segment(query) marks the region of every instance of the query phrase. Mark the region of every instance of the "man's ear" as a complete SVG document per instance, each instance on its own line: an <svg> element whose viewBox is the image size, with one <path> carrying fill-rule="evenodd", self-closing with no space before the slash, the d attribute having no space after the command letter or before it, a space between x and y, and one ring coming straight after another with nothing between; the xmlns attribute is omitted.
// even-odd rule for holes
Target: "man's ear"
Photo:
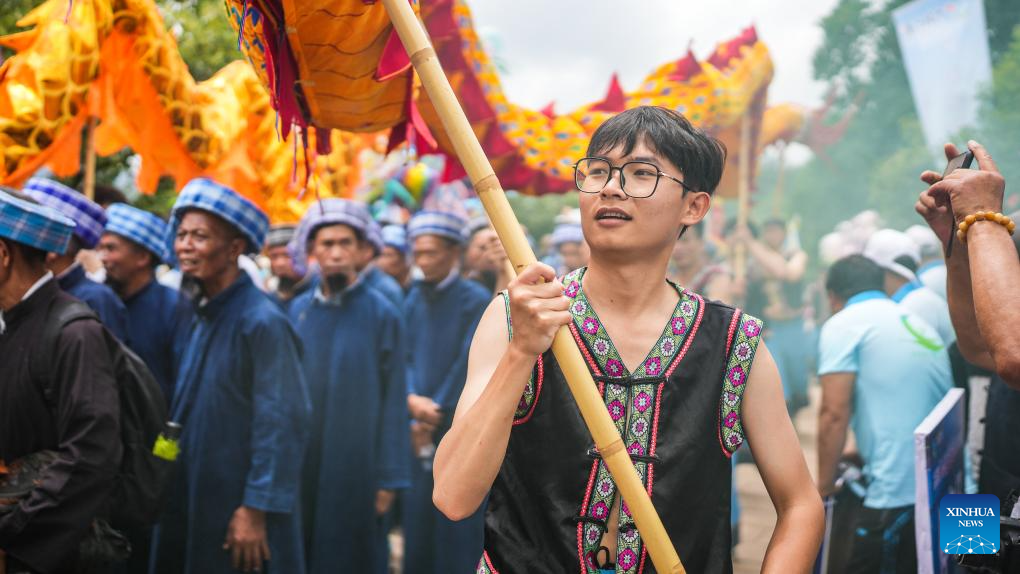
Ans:
<svg viewBox="0 0 1020 574"><path fill-rule="evenodd" d="M705 217L711 206L711 195L705 192L698 192L688 192L686 201L683 204L683 212L680 219L682 225L689 227L697 224Z"/></svg>
<svg viewBox="0 0 1020 574"><path fill-rule="evenodd" d="M230 252L233 260L235 260L247 251L247 240L239 236L232 239L230 243Z"/></svg>
<svg viewBox="0 0 1020 574"><path fill-rule="evenodd" d="M13 254L7 241L0 239L0 268L7 268L13 266Z"/></svg>
<svg viewBox="0 0 1020 574"><path fill-rule="evenodd" d="M842 310L845 305L845 301L839 297L832 291L826 291L827 294L830 308L832 315Z"/></svg>

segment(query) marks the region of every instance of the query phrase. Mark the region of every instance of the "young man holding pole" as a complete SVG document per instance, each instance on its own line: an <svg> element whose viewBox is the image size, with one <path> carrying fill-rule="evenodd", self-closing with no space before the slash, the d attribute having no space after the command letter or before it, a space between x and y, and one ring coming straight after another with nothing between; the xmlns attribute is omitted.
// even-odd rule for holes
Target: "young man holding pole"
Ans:
<svg viewBox="0 0 1020 574"><path fill-rule="evenodd" d="M667 265L677 236L705 216L724 167L724 149L674 111L643 106L620 114L599 127L576 170L584 235L591 248L590 265L557 280L551 267L531 264L485 312L472 344L466 384L451 428L436 453L434 502L453 520L470 516L488 495L484 552L478 572L558 573L579 568L584 572L651 572L655 570L631 513L581 417L550 347L557 329L567 324L596 383L604 403L685 567L691 572L730 572L731 455L748 440L778 513L778 523L763 566L763 572L808 572L815 557L823 523L822 510L786 409L776 365L761 340L762 322L731 307L710 301L666 281Z"/></svg>

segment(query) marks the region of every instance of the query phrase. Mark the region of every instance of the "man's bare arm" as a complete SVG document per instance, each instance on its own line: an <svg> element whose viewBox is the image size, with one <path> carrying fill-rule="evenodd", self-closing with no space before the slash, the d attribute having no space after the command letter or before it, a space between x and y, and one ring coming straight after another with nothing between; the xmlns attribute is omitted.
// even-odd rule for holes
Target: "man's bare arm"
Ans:
<svg viewBox="0 0 1020 574"><path fill-rule="evenodd" d="M822 388L822 402L819 414L818 435L818 470L817 479L819 491L824 497L833 493L838 463L846 445L853 390L856 377L856 373L832 373L820 376L820 384Z"/></svg>
<svg viewBox="0 0 1020 574"><path fill-rule="evenodd" d="M961 351L969 351L968 343L982 340L990 356L991 366L1007 384L1020 388L1020 351L1014 343L1011 327L1020 317L1020 295L1016 288L1020 275L1020 262L1007 230L997 222L978 221L965 233L969 264L968 276L972 305L964 309L958 326L957 316L953 317L954 327L967 329L967 333L958 333L958 339L968 338L961 346ZM969 146L979 166L979 170L957 170L942 179L927 171L921 178L934 184L922 195L921 203L927 196L937 209L951 207L954 224L960 223L965 217L981 212L1001 212L1005 182L989 153L978 143L971 141ZM965 291L949 290L950 301L958 297L957 306L966 303ZM959 269L960 262L954 262L950 286L964 278ZM988 362L984 355L965 352L965 357ZM974 313L975 320L968 325L969 313ZM947 156L956 150L946 145ZM970 337L974 330L980 331L977 337Z"/></svg>
<svg viewBox="0 0 1020 574"><path fill-rule="evenodd" d="M439 445L435 458L435 487L433 499L438 509L454 521L471 515L479 506L490 488L502 464L509 438L516 406L529 378L535 358L517 354L509 349L502 297L497 297L483 314L471 346L467 380L450 430Z"/></svg>
<svg viewBox="0 0 1020 574"><path fill-rule="evenodd" d="M748 440L764 483L778 515L777 525L767 550L762 569L762 573L809 573L817 555L823 533L824 513L820 498L814 486L795 431L786 409L780 377L775 362L765 345L761 344L756 355L745 393L742 417Z"/></svg>
<svg viewBox="0 0 1020 574"><path fill-rule="evenodd" d="M434 462L435 487L432 499L437 508L452 520L459 520L471 515L482 503L502 465L513 424L513 416L539 354L548 348L557 329L570 320L569 301L562 293L563 287L555 279L554 271L546 265L535 265L528 268L510 284L511 309L515 322L513 343L509 343L503 300L498 297L489 305L480 322L470 349L467 380L456 411L452 427L439 445Z"/></svg>

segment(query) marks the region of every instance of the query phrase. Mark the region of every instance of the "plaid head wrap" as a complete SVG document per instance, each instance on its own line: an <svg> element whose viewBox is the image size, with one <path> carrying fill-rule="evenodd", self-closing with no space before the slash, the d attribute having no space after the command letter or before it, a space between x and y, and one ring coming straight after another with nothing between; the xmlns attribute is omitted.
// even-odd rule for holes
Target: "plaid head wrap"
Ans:
<svg viewBox="0 0 1020 574"><path fill-rule="evenodd" d="M460 245L464 240L463 232L467 222L460 216L453 213L437 211L421 211L411 218L408 224L407 231L408 239L413 242L416 238L425 235L433 235L449 239Z"/></svg>
<svg viewBox="0 0 1020 574"><path fill-rule="evenodd" d="M76 224L60 213L46 206L34 204L12 195L0 189L0 237L43 251L64 254Z"/></svg>
<svg viewBox="0 0 1020 574"><path fill-rule="evenodd" d="M385 243L383 238L381 225L370 217L366 229L366 238L372 246L376 256L380 255L385 245Z"/></svg>
<svg viewBox="0 0 1020 574"><path fill-rule="evenodd" d="M107 211L108 220L105 228L106 232L113 233L132 241L149 251L162 263L171 260L165 241L167 225L161 218L149 212L121 203L117 203L110 206Z"/></svg>
<svg viewBox="0 0 1020 574"><path fill-rule="evenodd" d="M293 224L278 224L270 227L266 241L266 247L271 248L285 246L289 244L295 233L297 226Z"/></svg>
<svg viewBox="0 0 1020 574"><path fill-rule="evenodd" d="M381 228L381 235L384 246L392 247L398 250L402 253L406 253L408 249L407 240L407 233L403 226L397 225L387 225Z"/></svg>
<svg viewBox="0 0 1020 574"><path fill-rule="evenodd" d="M299 223L288 248L292 256L294 270L299 274L307 274L308 250L308 243L319 228L330 225L342 224L351 227L367 240L370 223L374 223L365 207L361 204L350 200L337 198L325 198L313 204L309 207Z"/></svg>
<svg viewBox="0 0 1020 574"><path fill-rule="evenodd" d="M203 210L219 217L238 230L247 241L249 254L260 252L270 225L268 216L256 205L233 190L225 186L206 178L197 178L186 184L180 193L171 212L169 225L167 229L166 244L172 253L174 239L185 211L193 209Z"/></svg>
<svg viewBox="0 0 1020 574"><path fill-rule="evenodd" d="M40 203L57 211L76 223L73 234L78 238L85 249L91 249L95 247L101 237L107 220L107 216L102 207L90 200L82 194L56 181L42 178L32 178L25 185L22 191Z"/></svg>

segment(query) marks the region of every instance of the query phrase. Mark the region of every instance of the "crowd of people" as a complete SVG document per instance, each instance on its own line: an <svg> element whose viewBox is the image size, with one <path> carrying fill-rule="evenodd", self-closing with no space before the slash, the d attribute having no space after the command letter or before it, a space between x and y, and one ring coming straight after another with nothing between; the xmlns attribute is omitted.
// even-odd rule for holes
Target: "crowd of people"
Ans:
<svg viewBox="0 0 1020 574"><path fill-rule="evenodd" d="M122 202L93 201L54 180L33 178L20 190L0 189L0 373L0 567L0 574L102 572L167 574L260 571L289 573L388 572L393 558L389 534L400 527L404 574L476 572L640 572L648 559L645 544L567 389L551 344L555 331L567 325L678 551L690 572L729 572L738 513L732 464L755 462L780 516L764 564L765 571L806 572L814 561L823 530L822 497L848 497L841 474L850 466L862 469L865 491L852 502L850 556L843 572L915 572L913 430L954 385L970 389L981 375L991 378L980 460L969 460L974 489L1003 498L1020 484L1015 445L1020 405L1020 355L1010 338L1019 263L1011 219L1001 214L1004 183L984 148L970 144L981 169L921 176L928 186L916 207L929 226L882 230L874 213L861 214L821 240L818 281L793 223L776 219L711 229L704 220L722 173L725 150L675 112L643 106L617 115L600 127L575 171L580 208L559 214L554 231L541 241L544 261L515 274L489 221L441 211L420 211L404 224L376 220L362 202L333 198L316 201L296 225L273 225L257 206L222 184L201 177L182 187L167 221ZM147 366L165 404L170 472L156 519L150 524L117 523L118 481L137 462L127 434L123 360L125 347ZM817 472L812 480L792 420L814 397L819 405ZM93 311L63 320L77 299Z"/></svg>

